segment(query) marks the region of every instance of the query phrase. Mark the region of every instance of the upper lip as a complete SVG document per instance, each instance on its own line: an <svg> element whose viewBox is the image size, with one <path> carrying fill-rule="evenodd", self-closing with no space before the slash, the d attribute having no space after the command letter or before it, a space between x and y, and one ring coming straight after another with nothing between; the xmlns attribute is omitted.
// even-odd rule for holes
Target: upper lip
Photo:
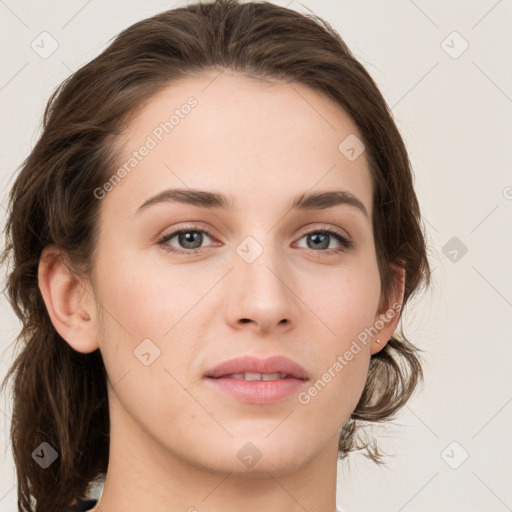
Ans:
<svg viewBox="0 0 512 512"><path fill-rule="evenodd" d="M281 356L273 356L268 358L262 359L247 355L225 361L207 372L204 376L216 378L228 375L244 373L248 372L255 373L285 373L290 376L300 379L309 379L305 369L297 363L287 357Z"/></svg>

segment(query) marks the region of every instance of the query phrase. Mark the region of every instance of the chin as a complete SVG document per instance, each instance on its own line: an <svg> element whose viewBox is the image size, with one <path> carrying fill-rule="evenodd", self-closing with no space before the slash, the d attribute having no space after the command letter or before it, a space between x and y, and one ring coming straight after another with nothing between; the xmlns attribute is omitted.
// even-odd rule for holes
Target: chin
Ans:
<svg viewBox="0 0 512 512"><path fill-rule="evenodd" d="M274 476L284 476L296 471L308 463L315 454L313 446L302 438L294 440L287 436L287 442L283 444L283 433L276 435L275 439L270 439L276 432L267 437L269 431L257 436L246 435L242 437L235 436L226 443L212 441L211 445L217 448L209 451L207 460L203 459L202 464L205 468L219 472L230 473L237 476L252 478L268 478L270 473Z"/></svg>

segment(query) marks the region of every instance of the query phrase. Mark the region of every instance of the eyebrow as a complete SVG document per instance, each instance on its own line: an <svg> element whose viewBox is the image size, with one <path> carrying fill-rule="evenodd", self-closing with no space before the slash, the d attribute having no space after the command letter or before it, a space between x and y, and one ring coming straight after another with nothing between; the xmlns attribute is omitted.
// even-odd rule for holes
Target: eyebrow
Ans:
<svg viewBox="0 0 512 512"><path fill-rule="evenodd" d="M145 201L138 209L136 213L138 214L149 207L156 204L163 203L181 203L203 208L224 209L229 210L233 208L235 199L216 192L193 189L168 189L159 193ZM369 214L363 203L350 192L341 190L330 191L311 193L304 193L292 198L290 205L290 210L318 210L330 208L340 205L347 205L355 207L363 213L365 217L369 218Z"/></svg>

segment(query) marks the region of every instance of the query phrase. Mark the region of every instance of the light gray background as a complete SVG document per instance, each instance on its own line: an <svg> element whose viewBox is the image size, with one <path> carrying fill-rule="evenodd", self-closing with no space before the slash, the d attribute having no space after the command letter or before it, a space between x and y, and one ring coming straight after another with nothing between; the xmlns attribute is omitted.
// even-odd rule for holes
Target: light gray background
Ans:
<svg viewBox="0 0 512 512"><path fill-rule="evenodd" d="M390 106L408 147L416 176L416 186L427 227L434 286L405 313L404 322L409 338L425 351L427 382L393 423L375 430L384 449L394 453L383 470L357 454L339 468L338 503L348 512L371 511L512 511L511 439L512 405L510 332L512 328L511 224L512 202L511 144L512 82L511 1L340 0L274 1L307 14L308 8L332 23L377 82ZM0 0L0 71L1 215L4 228L6 197L15 171L38 138L44 105L54 88L74 70L97 55L114 35L136 21L187 2L167 2L160 0L53 0L44 2ZM2 395L0 405L0 511L16 511L15 476L8 435L12 404ZM4 295L0 297L1 341L0 377L4 376L11 361L10 345L20 326ZM40 33L46 31L59 43L56 51L44 60L30 46L34 40L42 47ZM470 45L460 56L466 41Z"/></svg>

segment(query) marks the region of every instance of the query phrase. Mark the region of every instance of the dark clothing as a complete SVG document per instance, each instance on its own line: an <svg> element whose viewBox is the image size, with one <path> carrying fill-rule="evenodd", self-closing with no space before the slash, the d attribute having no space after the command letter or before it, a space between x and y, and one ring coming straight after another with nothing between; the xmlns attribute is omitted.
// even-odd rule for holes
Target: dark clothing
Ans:
<svg viewBox="0 0 512 512"><path fill-rule="evenodd" d="M96 505L98 500L94 499L89 499L85 500L80 500L74 505L68 508L66 512L85 512L91 509Z"/></svg>

